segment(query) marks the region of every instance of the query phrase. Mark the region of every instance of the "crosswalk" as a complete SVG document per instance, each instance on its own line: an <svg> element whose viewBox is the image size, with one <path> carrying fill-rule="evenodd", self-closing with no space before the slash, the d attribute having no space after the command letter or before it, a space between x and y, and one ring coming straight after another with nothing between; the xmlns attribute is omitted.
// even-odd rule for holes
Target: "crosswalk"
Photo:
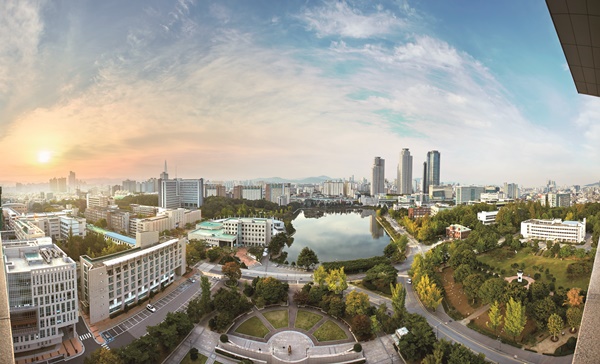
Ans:
<svg viewBox="0 0 600 364"><path fill-rule="evenodd" d="M79 336L79 338L81 341L91 338L93 335L89 332L85 334Z"/></svg>
<svg viewBox="0 0 600 364"><path fill-rule="evenodd" d="M109 350L110 350L110 347L106 344L108 343L103 343L101 346L106 349Z"/></svg>

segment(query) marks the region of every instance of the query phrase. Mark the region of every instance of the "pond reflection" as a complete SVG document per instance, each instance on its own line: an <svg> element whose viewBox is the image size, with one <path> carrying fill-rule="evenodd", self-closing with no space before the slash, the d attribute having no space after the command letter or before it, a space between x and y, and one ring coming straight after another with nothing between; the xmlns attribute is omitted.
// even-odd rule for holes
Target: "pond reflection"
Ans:
<svg viewBox="0 0 600 364"><path fill-rule="evenodd" d="M363 211L327 212L323 214L316 214L317 218L307 218L303 212L292 222L296 230L292 247L285 247L284 251L288 252L288 262L296 261L299 252L305 247L311 248L317 255L320 262L357 259L383 255L383 250L391 240L376 220L375 211L371 210L361 210ZM315 216L311 210L307 215Z"/></svg>

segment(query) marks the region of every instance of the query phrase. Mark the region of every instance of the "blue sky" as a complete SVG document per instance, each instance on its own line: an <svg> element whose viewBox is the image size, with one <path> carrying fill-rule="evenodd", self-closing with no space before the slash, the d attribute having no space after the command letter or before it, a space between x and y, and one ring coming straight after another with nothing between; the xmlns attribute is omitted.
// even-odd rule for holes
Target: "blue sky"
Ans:
<svg viewBox="0 0 600 364"><path fill-rule="evenodd" d="M549 178L560 184L589 184L600 178L590 166L598 165L600 99L577 94L544 1L381 1L180 1L104 1L0 2L0 144L2 181L43 181L75 170L80 178L131 178L142 180L159 175L165 158L179 177L221 180L277 176L291 178L325 175L333 177L368 177L374 156L386 158L386 177L393 180L401 148L409 148L415 162L413 176L418 177L428 149L441 151L441 180L463 183L541 185Z"/></svg>

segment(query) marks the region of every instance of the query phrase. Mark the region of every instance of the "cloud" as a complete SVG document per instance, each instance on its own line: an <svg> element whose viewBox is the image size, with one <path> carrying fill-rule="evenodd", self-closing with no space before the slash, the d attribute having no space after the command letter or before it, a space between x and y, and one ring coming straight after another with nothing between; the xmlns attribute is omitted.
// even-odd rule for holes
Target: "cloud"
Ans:
<svg viewBox="0 0 600 364"><path fill-rule="evenodd" d="M305 23L308 30L313 31L320 37L337 36L362 39L385 36L391 32L406 26L406 21L397 17L391 11L385 10L381 6L376 7L372 13L366 14L364 12L350 6L347 2L342 1L340 2L329 2L320 7L310 8L306 8L299 18Z"/></svg>

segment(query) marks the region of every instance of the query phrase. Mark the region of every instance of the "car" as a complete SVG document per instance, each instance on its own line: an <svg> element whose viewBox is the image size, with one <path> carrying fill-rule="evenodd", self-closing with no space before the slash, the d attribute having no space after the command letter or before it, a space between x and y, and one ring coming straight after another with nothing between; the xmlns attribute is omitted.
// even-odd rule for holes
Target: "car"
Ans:
<svg viewBox="0 0 600 364"><path fill-rule="evenodd" d="M191 278L190 279L189 277L188 282L193 283L197 282L196 281L195 279Z"/></svg>
<svg viewBox="0 0 600 364"><path fill-rule="evenodd" d="M408 284L412 284L412 279L410 278L408 278L407 281Z"/></svg>
<svg viewBox="0 0 600 364"><path fill-rule="evenodd" d="M146 307L149 311L154 312L156 311L156 309L153 305L149 304L148 303Z"/></svg>

